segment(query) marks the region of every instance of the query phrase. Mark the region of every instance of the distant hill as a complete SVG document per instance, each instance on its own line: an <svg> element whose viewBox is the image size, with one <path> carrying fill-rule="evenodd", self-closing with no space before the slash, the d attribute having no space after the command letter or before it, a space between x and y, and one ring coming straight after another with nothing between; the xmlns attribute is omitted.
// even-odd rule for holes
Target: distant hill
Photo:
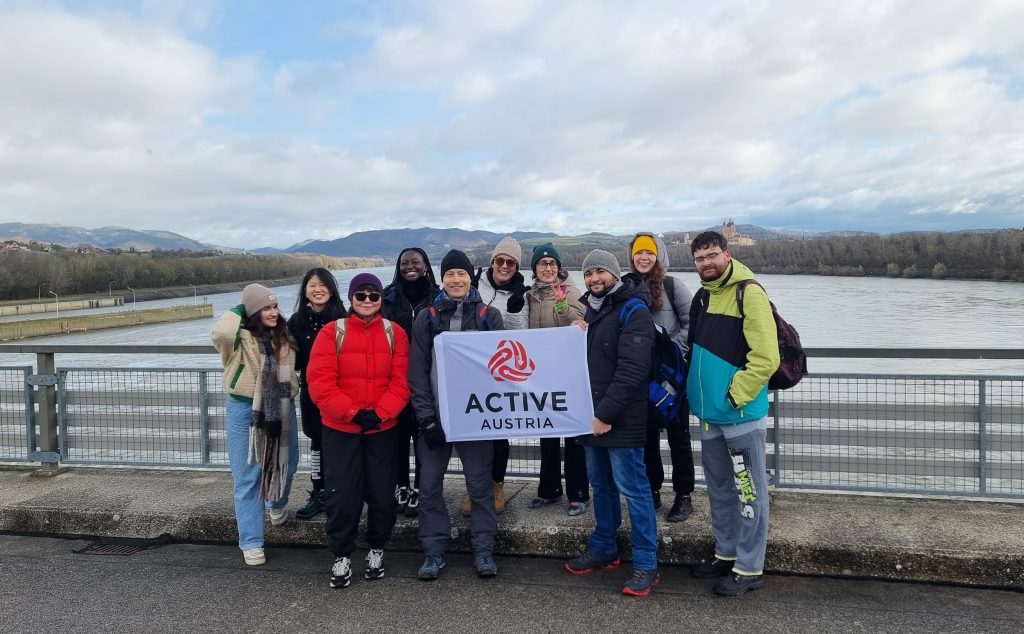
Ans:
<svg viewBox="0 0 1024 634"><path fill-rule="evenodd" d="M303 252L339 256L353 256L394 258L403 248L414 246L424 249L430 258L438 258L451 249L469 250L496 243L506 235L482 230L466 230L455 228L432 228L426 227L363 231L331 241L309 241L289 247L285 252L294 253ZM558 234L537 232L514 232L509 234L521 241L538 238L543 239L555 238Z"/></svg>
<svg viewBox="0 0 1024 634"><path fill-rule="evenodd" d="M114 226L92 229L52 224L0 223L0 238L23 238L44 243L52 243L67 247L76 247L84 244L105 249L126 249L134 248L139 251L186 249L198 251L214 250L217 248L172 232L151 230L135 230Z"/></svg>

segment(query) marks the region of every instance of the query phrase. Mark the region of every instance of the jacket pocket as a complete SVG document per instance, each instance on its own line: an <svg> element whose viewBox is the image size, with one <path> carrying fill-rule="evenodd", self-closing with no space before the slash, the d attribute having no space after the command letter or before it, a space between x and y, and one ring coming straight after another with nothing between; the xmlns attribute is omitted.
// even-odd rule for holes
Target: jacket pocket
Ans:
<svg viewBox="0 0 1024 634"><path fill-rule="evenodd" d="M229 386L231 389L235 389L238 381L245 368L245 364L240 364L233 376L230 382Z"/></svg>

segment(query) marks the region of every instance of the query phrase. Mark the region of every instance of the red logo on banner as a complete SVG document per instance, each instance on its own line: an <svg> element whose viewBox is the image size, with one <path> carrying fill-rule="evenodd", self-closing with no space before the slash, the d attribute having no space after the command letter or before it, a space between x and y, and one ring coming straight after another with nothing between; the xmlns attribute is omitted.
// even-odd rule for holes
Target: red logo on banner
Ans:
<svg viewBox="0 0 1024 634"><path fill-rule="evenodd" d="M534 371L537 365L527 356L524 346L518 341L505 339L499 342L497 350L488 362L488 369L495 381L509 381L518 382L525 381Z"/></svg>

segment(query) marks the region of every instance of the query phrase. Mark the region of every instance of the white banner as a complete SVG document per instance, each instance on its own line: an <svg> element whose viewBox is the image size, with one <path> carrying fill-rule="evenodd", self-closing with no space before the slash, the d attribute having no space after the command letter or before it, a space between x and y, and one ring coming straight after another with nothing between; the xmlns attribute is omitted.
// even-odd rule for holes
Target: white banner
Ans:
<svg viewBox="0 0 1024 634"><path fill-rule="evenodd" d="M449 441L513 438L570 437L592 433L593 412L586 352L586 332L575 326L524 330L445 332L434 339L434 355L437 362L439 406L442 426Z"/></svg>

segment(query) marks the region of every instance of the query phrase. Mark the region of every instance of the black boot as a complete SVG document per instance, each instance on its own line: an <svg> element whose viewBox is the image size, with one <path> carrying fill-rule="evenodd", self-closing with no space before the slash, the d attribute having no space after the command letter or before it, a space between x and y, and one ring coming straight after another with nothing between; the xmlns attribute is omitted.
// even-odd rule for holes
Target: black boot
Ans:
<svg viewBox="0 0 1024 634"><path fill-rule="evenodd" d="M688 494L677 494L674 502L666 517L668 522L683 522L689 518L693 511L691 496Z"/></svg>
<svg viewBox="0 0 1024 634"><path fill-rule="evenodd" d="M314 489L309 491L309 497L306 504L295 513L295 518L301 520L308 520L313 518L324 511L324 493L322 489Z"/></svg>

